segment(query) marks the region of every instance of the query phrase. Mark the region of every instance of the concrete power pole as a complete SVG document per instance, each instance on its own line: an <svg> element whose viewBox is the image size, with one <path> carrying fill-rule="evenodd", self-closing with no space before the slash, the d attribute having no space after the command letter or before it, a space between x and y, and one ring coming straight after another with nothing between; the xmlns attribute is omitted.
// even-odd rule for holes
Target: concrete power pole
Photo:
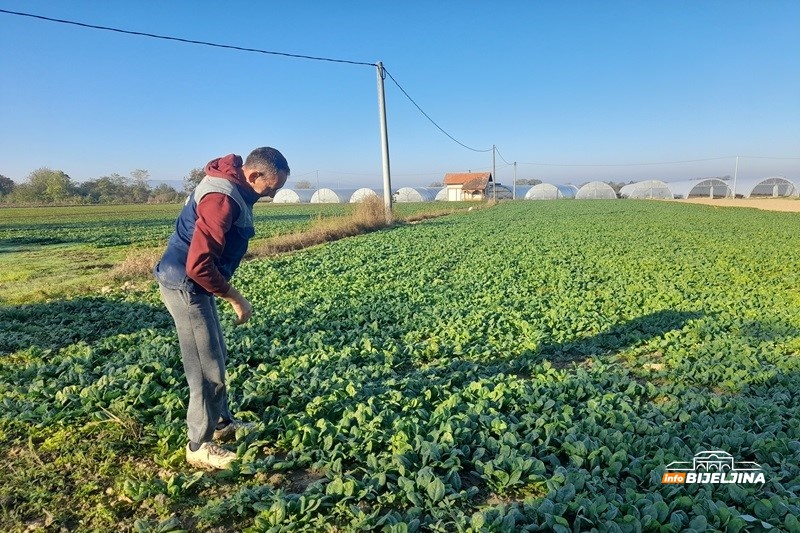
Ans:
<svg viewBox="0 0 800 533"><path fill-rule="evenodd" d="M381 132L382 158L383 166L383 178L384 200L386 223L391 224L393 220L392 211L392 196L390 170L388 136L384 87L384 80L385 76L382 61L376 64L377 70L378 94L379 113Z"/></svg>
<svg viewBox="0 0 800 533"><path fill-rule="evenodd" d="M496 202L497 197L496 192L496 188L497 184L496 179L496 161L495 163L496 146L493 144L492 152L493 156L492 174L493 194L493 200Z"/></svg>
<svg viewBox="0 0 800 533"><path fill-rule="evenodd" d="M513 165L514 165L514 179L513 184L512 199L516 199L516 191L517 171L517 162L515 161Z"/></svg>

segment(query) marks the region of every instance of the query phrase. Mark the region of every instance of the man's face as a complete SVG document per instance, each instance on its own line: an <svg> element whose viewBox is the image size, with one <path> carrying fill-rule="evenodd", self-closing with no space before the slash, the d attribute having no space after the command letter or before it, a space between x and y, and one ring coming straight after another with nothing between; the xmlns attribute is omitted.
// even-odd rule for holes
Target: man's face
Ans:
<svg viewBox="0 0 800 533"><path fill-rule="evenodd" d="M273 197L277 191L285 185L288 177L287 173L279 171L277 172L262 171L255 174L257 174L252 181L249 180L254 191L262 197Z"/></svg>

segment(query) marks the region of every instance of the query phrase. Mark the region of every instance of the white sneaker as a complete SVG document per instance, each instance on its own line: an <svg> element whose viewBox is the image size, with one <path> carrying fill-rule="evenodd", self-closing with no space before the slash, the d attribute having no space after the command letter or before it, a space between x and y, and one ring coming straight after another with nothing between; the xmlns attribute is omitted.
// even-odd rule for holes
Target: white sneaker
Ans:
<svg viewBox="0 0 800 533"><path fill-rule="evenodd" d="M193 466L205 469L227 469L231 462L232 462L238 457L235 453L210 442L206 442L201 444L198 450L193 452L187 443L186 449L186 459L189 464Z"/></svg>
<svg viewBox="0 0 800 533"><path fill-rule="evenodd" d="M237 420L233 420L221 429L215 430L212 438L217 441L226 442L234 439L236 434L237 430L242 429L248 431L252 430L255 427L253 423L248 423Z"/></svg>

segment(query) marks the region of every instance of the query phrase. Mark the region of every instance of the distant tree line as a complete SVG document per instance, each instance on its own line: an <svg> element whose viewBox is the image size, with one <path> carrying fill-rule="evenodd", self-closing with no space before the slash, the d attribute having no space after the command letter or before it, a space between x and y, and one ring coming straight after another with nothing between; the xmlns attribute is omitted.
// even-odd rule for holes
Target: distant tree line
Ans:
<svg viewBox="0 0 800 533"><path fill-rule="evenodd" d="M24 183L19 184L0 174L0 203L5 204L114 204L137 203L168 203L182 201L185 197L186 192L192 190L205 174L202 169L193 169L184 179L184 191L179 191L164 183L152 188L148 183L149 171L140 169L132 171L127 178L116 173L83 182L75 182L63 171L43 167L31 172Z"/></svg>

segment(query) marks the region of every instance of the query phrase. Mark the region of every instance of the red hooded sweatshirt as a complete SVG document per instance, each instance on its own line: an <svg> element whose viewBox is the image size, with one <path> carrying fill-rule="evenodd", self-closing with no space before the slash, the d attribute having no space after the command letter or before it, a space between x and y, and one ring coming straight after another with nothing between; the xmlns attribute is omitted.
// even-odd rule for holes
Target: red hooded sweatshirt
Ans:
<svg viewBox="0 0 800 533"><path fill-rule="evenodd" d="M186 264L186 272L189 277L208 292L218 296L224 295L230 288L230 284L218 269L215 263L225 248L226 235L240 214L240 207L233 199L223 193L210 193L205 195L197 205L196 211L197 219L188 252ZM205 173L210 176L223 178L236 184L245 201L253 205L259 198L246 181L242 170L243 160L239 155L230 154L211 161L205 166Z"/></svg>

